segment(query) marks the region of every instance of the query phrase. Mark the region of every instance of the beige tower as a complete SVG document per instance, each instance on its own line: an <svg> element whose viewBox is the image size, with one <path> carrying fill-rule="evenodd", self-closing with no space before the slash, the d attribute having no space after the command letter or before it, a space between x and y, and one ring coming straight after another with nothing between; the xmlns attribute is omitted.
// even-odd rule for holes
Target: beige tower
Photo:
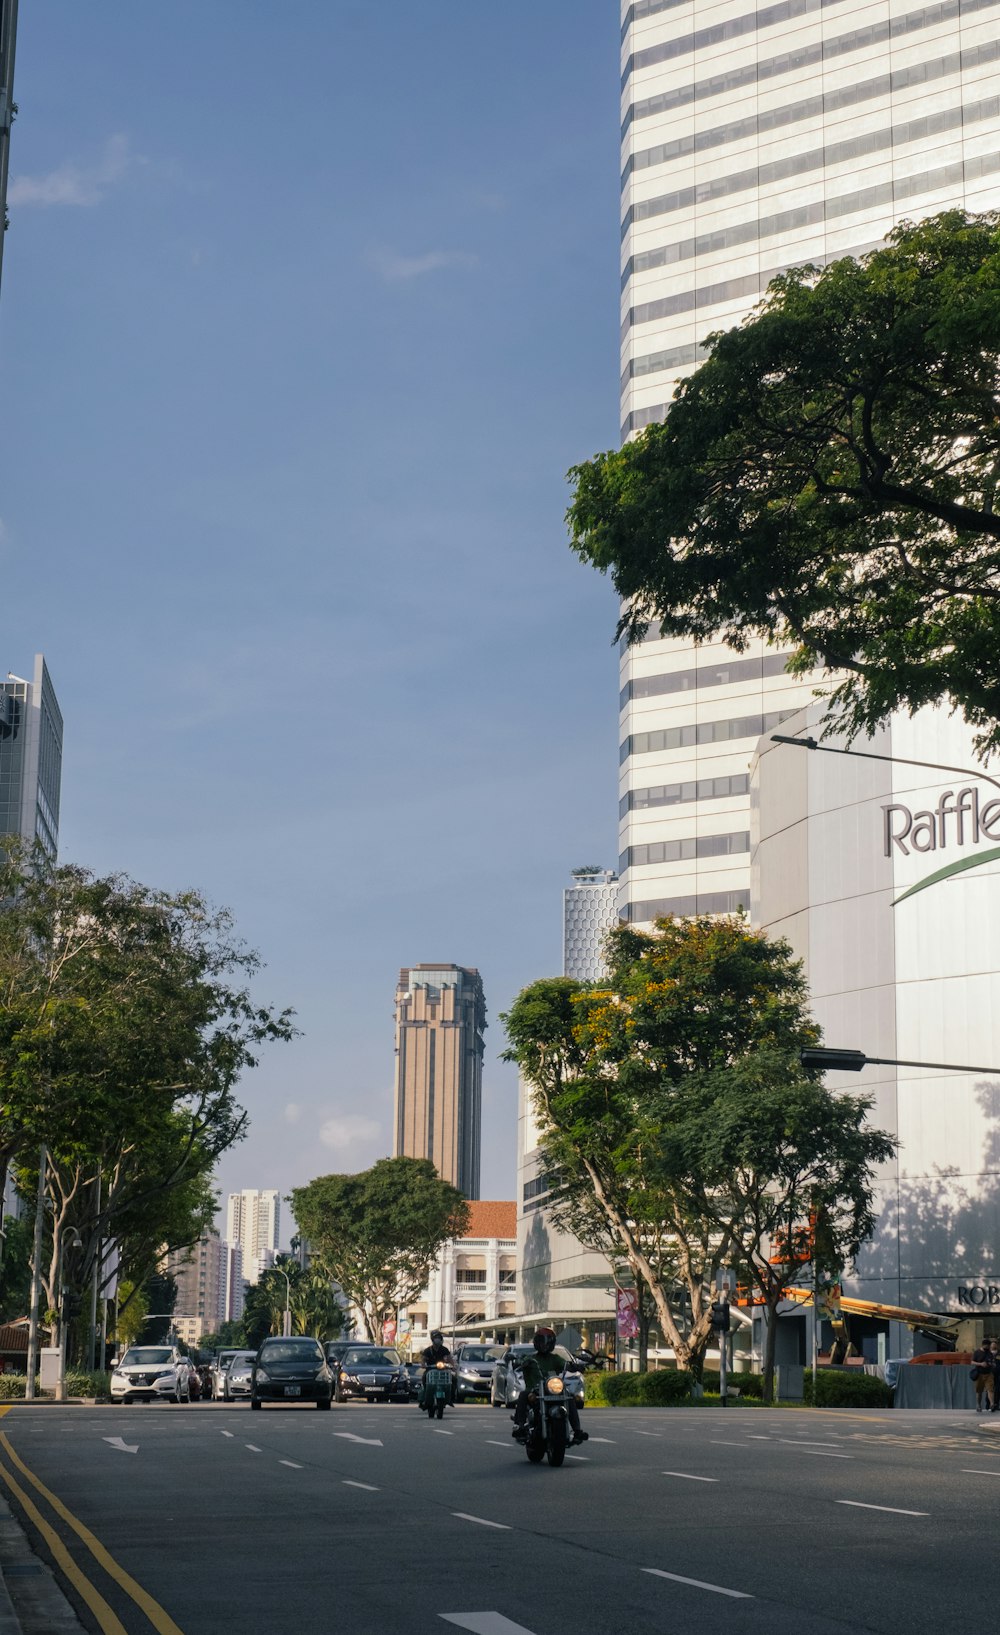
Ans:
<svg viewBox="0 0 1000 1635"><path fill-rule="evenodd" d="M427 964L401 970L396 995L396 1051L394 1156L431 1158L441 1177L458 1187L469 1200L480 1196L481 1096L486 1011L479 971L450 964Z"/></svg>

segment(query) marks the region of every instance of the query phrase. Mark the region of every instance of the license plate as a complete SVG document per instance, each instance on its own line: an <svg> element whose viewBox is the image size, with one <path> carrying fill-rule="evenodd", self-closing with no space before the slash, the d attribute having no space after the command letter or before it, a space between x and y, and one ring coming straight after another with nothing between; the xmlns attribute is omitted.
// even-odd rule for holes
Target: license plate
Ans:
<svg viewBox="0 0 1000 1635"><path fill-rule="evenodd" d="M365 1387L365 1394L371 1396L381 1396L384 1394L381 1388L371 1387Z"/></svg>
<svg viewBox="0 0 1000 1635"><path fill-rule="evenodd" d="M287 1397L297 1397L301 1396L301 1386L295 1385L286 1385L284 1388L284 1395Z"/></svg>

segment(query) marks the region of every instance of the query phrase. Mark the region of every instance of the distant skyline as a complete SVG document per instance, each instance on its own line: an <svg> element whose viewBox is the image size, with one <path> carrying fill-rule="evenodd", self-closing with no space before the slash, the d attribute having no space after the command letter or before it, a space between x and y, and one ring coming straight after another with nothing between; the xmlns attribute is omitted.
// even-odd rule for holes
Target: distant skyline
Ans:
<svg viewBox="0 0 1000 1635"><path fill-rule="evenodd" d="M498 1017L526 982L561 969L562 891L574 864L616 864L617 682L613 593L565 545L566 468L617 441L618 11L601 0L513 1L501 10L427 0L420 7L289 0L279 14L260 0L181 1L169 9L37 0L20 12L0 335L2 666L19 672L44 650L65 716L60 856L169 889L194 886L233 910L241 934L263 954L260 996L297 1009L301 1039L270 1051L241 1088L251 1133L219 1166L220 1194L275 1186L282 1195L321 1172L362 1168L392 1150L393 998L399 968L440 959L480 970L488 1010L483 1091L483 1197L513 1197L517 1092Z"/></svg>

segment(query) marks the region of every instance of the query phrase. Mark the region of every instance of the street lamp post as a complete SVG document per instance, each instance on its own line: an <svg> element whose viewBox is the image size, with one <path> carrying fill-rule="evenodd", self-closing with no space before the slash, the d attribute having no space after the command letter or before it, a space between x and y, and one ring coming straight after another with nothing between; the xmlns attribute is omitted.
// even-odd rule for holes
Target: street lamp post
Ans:
<svg viewBox="0 0 1000 1635"><path fill-rule="evenodd" d="M273 1268L284 1278L286 1285L286 1300L283 1321L283 1337L289 1337L291 1333L290 1300L290 1282L288 1274L278 1265Z"/></svg>
<svg viewBox="0 0 1000 1635"><path fill-rule="evenodd" d="M802 738L780 734L770 734L770 741L794 747L801 747L808 750L874 760L895 764L902 764L930 770L950 772L960 776L978 778L1000 789L1000 781L979 769L972 769L870 751L858 750L848 747L825 744L809 736Z"/></svg>
<svg viewBox="0 0 1000 1635"><path fill-rule="evenodd" d="M66 1373L66 1329L65 1300L63 1284L64 1256L67 1248L72 1249L83 1248L82 1238L77 1230L73 1229L69 1236L61 1240L57 1260L56 1296L55 1305L58 1314L59 1340L58 1370L54 1396L56 1401L65 1401Z"/></svg>

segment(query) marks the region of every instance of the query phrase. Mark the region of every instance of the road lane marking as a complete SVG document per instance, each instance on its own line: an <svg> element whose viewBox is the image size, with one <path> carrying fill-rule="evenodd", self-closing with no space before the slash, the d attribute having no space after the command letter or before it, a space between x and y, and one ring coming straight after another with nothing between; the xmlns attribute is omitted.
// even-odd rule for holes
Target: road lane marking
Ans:
<svg viewBox="0 0 1000 1635"><path fill-rule="evenodd" d="M568 1460L573 1460L579 1462L589 1462L586 1456L580 1456L567 1453L564 1457Z"/></svg>
<svg viewBox="0 0 1000 1635"><path fill-rule="evenodd" d="M514 1623L497 1612L485 1612L475 1613L438 1614L441 1619L469 1632L473 1635L533 1635L526 1627Z"/></svg>
<svg viewBox="0 0 1000 1635"><path fill-rule="evenodd" d="M742 1449L746 1449L746 1443L740 1443L729 1441L713 1440L710 1445L715 1445L731 1447L737 1447Z"/></svg>
<svg viewBox="0 0 1000 1635"><path fill-rule="evenodd" d="M440 1434L450 1436L454 1434L453 1432L447 1430L439 1429L435 1428L433 1434Z"/></svg>
<svg viewBox="0 0 1000 1635"><path fill-rule="evenodd" d="M645 1573L661 1577L668 1580L736 1599L754 1599L753 1595L684 1576L653 1568L640 1569Z"/></svg>
<svg viewBox="0 0 1000 1635"><path fill-rule="evenodd" d="M341 1485L347 1485L367 1491L372 1492L377 1492L381 1490L376 1486L357 1481L353 1481L348 1479L344 1479Z"/></svg>
<svg viewBox="0 0 1000 1635"><path fill-rule="evenodd" d="M866 1503L859 1501L839 1500L834 1502L842 1505L870 1510L916 1517L926 1517L930 1513Z"/></svg>
<svg viewBox="0 0 1000 1635"><path fill-rule="evenodd" d="M116 1449L134 1454L138 1452L138 1444L134 1445L128 1445L120 1435L115 1437L103 1437L102 1439ZM71 1427L63 1427L64 1430Z"/></svg>
<svg viewBox="0 0 1000 1635"><path fill-rule="evenodd" d="M501 1524L463 1512L453 1512L452 1515L458 1519L463 1519L476 1524L500 1530L512 1530L507 1524Z"/></svg>
<svg viewBox="0 0 1000 1635"><path fill-rule="evenodd" d="M964 1467L961 1473L974 1474L978 1474L992 1476L1000 1476L1000 1470L989 1470Z"/></svg>
<svg viewBox="0 0 1000 1635"><path fill-rule="evenodd" d="M755 1433L747 1433L748 1439L759 1440L768 1440L773 1439L770 1435L766 1435Z"/></svg>
<svg viewBox="0 0 1000 1635"><path fill-rule="evenodd" d="M281 1459L279 1462L283 1465L293 1469L299 1470L305 1467L286 1459Z"/></svg>
<svg viewBox="0 0 1000 1635"><path fill-rule="evenodd" d="M590 1435L589 1440L593 1443L597 1443L611 1445L615 1445L615 1439L611 1439Z"/></svg>
<svg viewBox="0 0 1000 1635"><path fill-rule="evenodd" d="M830 1457L851 1460L853 1456L805 1447L800 1450L810 1456L823 1457Z"/></svg>
<svg viewBox="0 0 1000 1635"><path fill-rule="evenodd" d="M223 1430L221 1433L222 1436L226 1438L233 1439L235 1433Z"/></svg>
<svg viewBox="0 0 1000 1635"><path fill-rule="evenodd" d="M62 1520L71 1527L103 1569L144 1613L158 1635L182 1635L182 1631L165 1610L110 1554L97 1538L40 1480L17 1455L4 1434L0 1432L0 1444L10 1459ZM17 1493L27 1513L31 1514L43 1536L53 1535L49 1547L68 1578L78 1587L82 1597L94 1612L106 1635L125 1635L124 1629L111 1609L106 1608L111 1622L102 1622L96 1603L107 1605L69 1555L65 1546L4 1467L0 1464L0 1475L11 1490Z"/></svg>
<svg viewBox="0 0 1000 1635"><path fill-rule="evenodd" d="M255 1453L260 1453L263 1451L258 1447L251 1444L245 1444L246 1449Z"/></svg>
<svg viewBox="0 0 1000 1635"><path fill-rule="evenodd" d="M691 1480L700 1482L717 1483L719 1479L706 1477L692 1474L672 1471L664 1471L663 1474L667 1476L675 1477L679 1479Z"/></svg>
<svg viewBox="0 0 1000 1635"><path fill-rule="evenodd" d="M786 1445L801 1447L805 1448L809 1447L822 1448L835 1448L837 1444L826 1442L809 1441L802 1439L779 1439Z"/></svg>
<svg viewBox="0 0 1000 1635"><path fill-rule="evenodd" d="M644 1431L635 1431L633 1434L649 1437L653 1437L657 1439L662 1439L662 1433L652 1433Z"/></svg>
<svg viewBox="0 0 1000 1635"><path fill-rule="evenodd" d="M518 1446L513 1439L509 1442L502 1442L495 1440L487 1439L487 1445L499 1446L505 1448L514 1448Z"/></svg>
<svg viewBox="0 0 1000 1635"><path fill-rule="evenodd" d="M339 1438L349 1440L355 1443L360 1444L382 1447L384 1443L379 1439L373 1439L346 1432L334 1432L333 1434Z"/></svg>

